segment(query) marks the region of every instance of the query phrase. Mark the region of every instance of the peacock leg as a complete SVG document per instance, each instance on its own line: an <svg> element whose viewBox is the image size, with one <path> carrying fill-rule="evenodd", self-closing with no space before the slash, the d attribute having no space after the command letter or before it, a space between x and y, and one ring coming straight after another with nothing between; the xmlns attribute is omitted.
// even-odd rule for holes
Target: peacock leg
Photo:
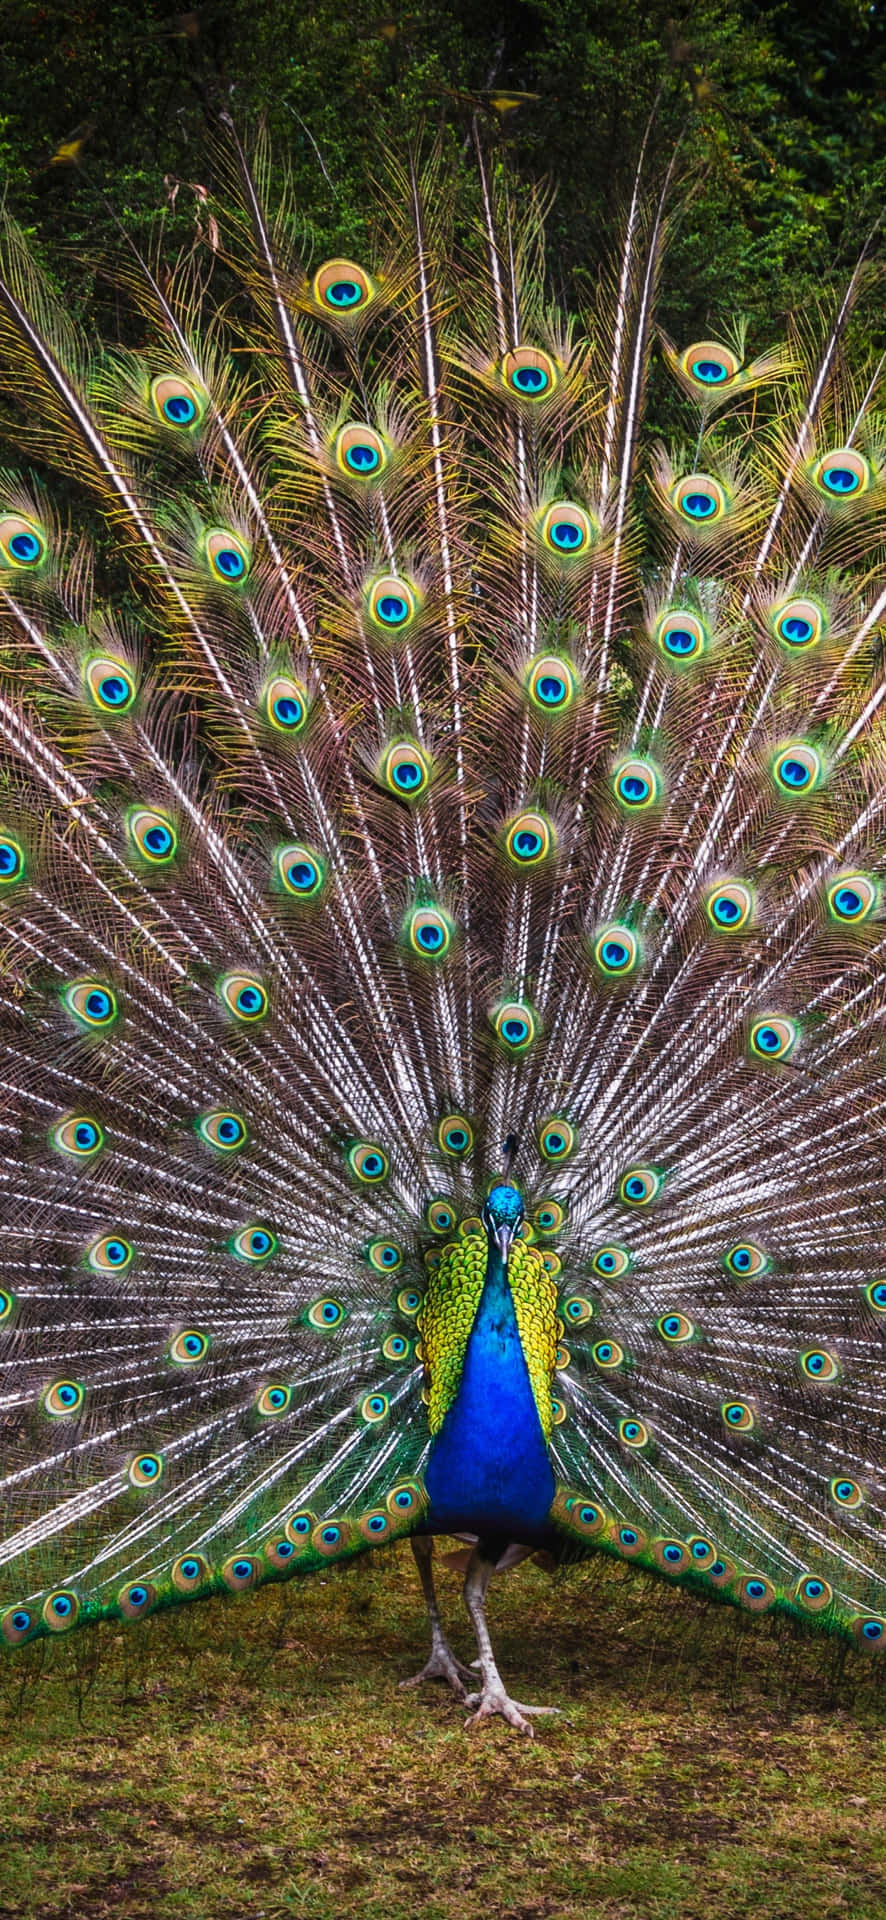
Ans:
<svg viewBox="0 0 886 1920"><path fill-rule="evenodd" d="M512 1726L530 1736L534 1735L528 1716L558 1712L556 1708L526 1705L512 1700L506 1691L497 1668L485 1616L485 1604L489 1581L497 1563L495 1559L487 1557L478 1546L473 1553L466 1573L463 1594L476 1636L482 1685L481 1692L469 1695L467 1704L476 1709L465 1725L469 1726L499 1714Z"/></svg>
<svg viewBox="0 0 886 1920"><path fill-rule="evenodd" d="M431 1632L431 1651L424 1668L416 1675L401 1682L401 1688L411 1688L426 1680L440 1679L448 1682L460 1701L465 1701L467 1697L464 1681L475 1679L471 1670L458 1661L452 1652L441 1623L435 1588L432 1560L433 1556L433 1541L430 1536L421 1535L412 1537L411 1546L418 1570L428 1614Z"/></svg>

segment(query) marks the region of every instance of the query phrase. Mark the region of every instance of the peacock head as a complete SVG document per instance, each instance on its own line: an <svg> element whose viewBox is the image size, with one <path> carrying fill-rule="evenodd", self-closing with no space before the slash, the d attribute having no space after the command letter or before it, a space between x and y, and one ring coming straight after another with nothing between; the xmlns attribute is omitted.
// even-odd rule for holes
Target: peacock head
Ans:
<svg viewBox="0 0 886 1920"><path fill-rule="evenodd" d="M498 1247L504 1263L506 1264L511 1243L524 1218L524 1209L522 1197L518 1189L508 1184L498 1184L491 1189L484 1204L482 1217L490 1241Z"/></svg>

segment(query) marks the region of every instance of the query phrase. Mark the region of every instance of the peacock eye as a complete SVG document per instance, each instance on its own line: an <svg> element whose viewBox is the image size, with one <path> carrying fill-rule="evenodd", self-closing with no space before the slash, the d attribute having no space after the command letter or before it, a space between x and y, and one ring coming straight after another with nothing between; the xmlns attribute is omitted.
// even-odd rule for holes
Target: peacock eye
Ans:
<svg viewBox="0 0 886 1920"><path fill-rule="evenodd" d="M306 1315L308 1324L317 1330L330 1331L342 1325L346 1317L345 1310L339 1301L331 1297L322 1297L311 1304Z"/></svg>
<svg viewBox="0 0 886 1920"><path fill-rule="evenodd" d="M134 1489L145 1490L158 1485L163 1475L164 1463L161 1455L153 1452L143 1452L134 1457L127 1467L125 1477Z"/></svg>
<svg viewBox="0 0 886 1920"><path fill-rule="evenodd" d="M619 1197L625 1204L636 1208L651 1204L661 1192L664 1182L664 1175L660 1170L650 1167L636 1167L625 1173L619 1185Z"/></svg>
<svg viewBox="0 0 886 1920"><path fill-rule="evenodd" d="M886 1280L875 1280L867 1285L864 1289L864 1297L869 1307L878 1315L886 1313Z"/></svg>
<svg viewBox="0 0 886 1920"><path fill-rule="evenodd" d="M703 341L692 344L679 357L679 365L686 380L697 392L700 399L713 391L726 389L735 383L740 370L740 363L733 352L719 343L710 341Z"/></svg>
<svg viewBox="0 0 886 1920"><path fill-rule="evenodd" d="M549 1161L563 1161L572 1154L577 1143L577 1133L568 1121L552 1116L541 1123L538 1132L538 1142L539 1150L543 1158Z"/></svg>
<svg viewBox="0 0 886 1920"><path fill-rule="evenodd" d="M366 309L375 296L376 289L369 275L352 261L338 258L326 262L316 273L313 283L314 298L318 307L326 313L340 317L346 317Z"/></svg>
<svg viewBox="0 0 886 1920"><path fill-rule="evenodd" d="M827 632L827 618L824 608L817 602L807 597L795 597L776 605L769 617L770 628L777 640L792 653L803 652L817 645Z"/></svg>
<svg viewBox="0 0 886 1920"><path fill-rule="evenodd" d="M861 924L873 914L879 902L879 895L876 883L869 876L859 873L843 875L827 887L827 904L830 915L835 921L845 924Z"/></svg>
<svg viewBox="0 0 886 1920"><path fill-rule="evenodd" d="M0 1287L0 1326L10 1324L16 1308L16 1297L8 1287Z"/></svg>
<svg viewBox="0 0 886 1920"><path fill-rule="evenodd" d="M621 1345L613 1340L603 1340L595 1344L591 1351L594 1364L601 1370L605 1372L618 1370L624 1365L626 1357L625 1352Z"/></svg>
<svg viewBox="0 0 886 1920"><path fill-rule="evenodd" d="M136 852L151 865L161 865L169 863L176 855L178 844L178 837L174 826L167 816L147 807L132 808L127 817L127 830Z"/></svg>
<svg viewBox="0 0 886 1920"><path fill-rule="evenodd" d="M831 1604L834 1592L828 1582L819 1576L808 1575L799 1581L793 1597L804 1609L815 1612L822 1610Z"/></svg>
<svg viewBox="0 0 886 1920"><path fill-rule="evenodd" d="M418 598L415 588L403 578L387 575L375 580L369 590L367 606L370 621L379 630L389 635L404 631L414 622L418 607Z"/></svg>
<svg viewBox="0 0 886 1920"><path fill-rule="evenodd" d="M335 455L338 467L350 477L364 480L378 478L384 471L388 463L387 451L381 436L369 426L361 423L348 425L338 435L335 446Z"/></svg>
<svg viewBox="0 0 886 1920"><path fill-rule="evenodd" d="M545 1235L557 1234L566 1221L566 1210L560 1203L554 1200L549 1199L540 1201L533 1216L534 1223L538 1231Z"/></svg>
<svg viewBox="0 0 886 1920"><path fill-rule="evenodd" d="M837 448L826 453L815 462L810 470L810 478L817 491L833 502L840 502L861 495L871 486L873 478L872 470L867 460L851 448Z"/></svg>
<svg viewBox="0 0 886 1920"><path fill-rule="evenodd" d="M54 1150L79 1160L86 1160L95 1156L105 1144L104 1131L96 1120L81 1114L66 1115L54 1125L50 1132L50 1143Z"/></svg>
<svg viewBox="0 0 886 1920"><path fill-rule="evenodd" d="M80 1610L80 1603L75 1591L60 1589L50 1594L44 1602L42 1610L42 1617L49 1630L56 1633L67 1631L76 1624Z"/></svg>
<svg viewBox="0 0 886 1920"><path fill-rule="evenodd" d="M749 1036L749 1049L754 1058L770 1061L787 1059L795 1047L799 1034L798 1024L787 1015L766 1015L752 1024Z"/></svg>
<svg viewBox="0 0 886 1920"><path fill-rule="evenodd" d="M43 1407L45 1412L54 1419L65 1419L74 1417L82 1409L85 1399L85 1388L82 1383L65 1379L54 1382L46 1391L43 1397Z"/></svg>
<svg viewBox="0 0 886 1920"><path fill-rule="evenodd" d="M420 1483L413 1481L406 1481L391 1488L386 1497L385 1504L391 1515L402 1521L417 1514L425 1503L426 1498Z"/></svg>
<svg viewBox="0 0 886 1920"><path fill-rule="evenodd" d="M251 1023L263 1019L268 1011L268 997L266 989L257 977L240 973L232 973L222 977L217 986L217 991L224 1005L233 1016L241 1021Z"/></svg>
<svg viewBox="0 0 886 1920"><path fill-rule="evenodd" d="M726 1252L723 1258L724 1267L732 1277L742 1280L757 1277L769 1269L770 1263L768 1256L757 1246L751 1243L738 1243Z"/></svg>
<svg viewBox="0 0 886 1920"><path fill-rule="evenodd" d="M686 1547L682 1542L671 1539L655 1540L652 1544L653 1557L660 1569L668 1574L675 1575L685 1572L689 1564L689 1557Z"/></svg>
<svg viewBox="0 0 886 1920"><path fill-rule="evenodd" d="M601 975L612 980L628 977L637 970L641 961L641 950L639 941L631 929L614 923L600 930L594 939L592 951L594 963Z"/></svg>
<svg viewBox="0 0 886 1920"><path fill-rule="evenodd" d="M530 1006L523 1002L509 1001L500 1005L491 1016L493 1030L501 1043L510 1054L524 1053L537 1037L538 1029L537 1015Z"/></svg>
<svg viewBox="0 0 886 1920"><path fill-rule="evenodd" d="M728 511L729 501L724 486L710 475L703 473L693 473L683 478L671 489L670 500L679 517L693 527L705 527L721 520Z"/></svg>
<svg viewBox="0 0 886 1920"><path fill-rule="evenodd" d="M426 960L439 961L447 955L451 947L455 928L454 922L443 908L432 906L411 909L403 924L403 933L406 944L412 953Z"/></svg>
<svg viewBox="0 0 886 1920"><path fill-rule="evenodd" d="M668 1344L677 1345L690 1342L695 1338L696 1330L692 1321L685 1315L679 1312L670 1312L660 1317L656 1322L656 1329L660 1335Z"/></svg>
<svg viewBox="0 0 886 1920"><path fill-rule="evenodd" d="M772 764L772 775L778 791L789 799L804 796L816 790L822 782L825 768L819 751L807 742L797 740L788 744L779 751Z"/></svg>
<svg viewBox="0 0 886 1920"><path fill-rule="evenodd" d="M374 1393L365 1397L360 1406L361 1417L368 1423L377 1423L385 1418L389 1410L389 1401L387 1396L381 1393Z"/></svg>
<svg viewBox="0 0 886 1920"><path fill-rule="evenodd" d="M205 535L205 551L211 574L215 581L226 586L238 586L244 583L250 570L251 560L250 551L245 542L230 529L214 528Z"/></svg>
<svg viewBox="0 0 886 1920"><path fill-rule="evenodd" d="M242 1553L225 1560L220 1570L222 1579L228 1589L235 1592L250 1588L254 1585L259 1575L259 1563L250 1556Z"/></svg>
<svg viewBox="0 0 886 1920"><path fill-rule="evenodd" d="M602 1278L609 1280L620 1279L631 1267L631 1257L627 1249L619 1245L610 1244L600 1248L594 1253L591 1263L593 1271Z"/></svg>
<svg viewBox="0 0 886 1920"><path fill-rule="evenodd" d="M747 1435L754 1433L757 1429L758 1424L755 1412L750 1404L741 1400L730 1400L721 1404L721 1416L726 1427L732 1432Z"/></svg>
<svg viewBox="0 0 886 1920"><path fill-rule="evenodd" d="M628 1559L635 1558L646 1550L646 1537L639 1529L629 1526L622 1526L615 1531L614 1538L620 1552Z"/></svg>
<svg viewBox="0 0 886 1920"><path fill-rule="evenodd" d="M402 1248L395 1243L382 1239L378 1239L369 1243L365 1257L376 1272L396 1272L403 1263L404 1257Z"/></svg>
<svg viewBox="0 0 886 1920"><path fill-rule="evenodd" d="M389 1160L381 1147L373 1143L365 1142L356 1142L351 1145L347 1153L347 1164L358 1180L366 1184L376 1185L386 1179L389 1171Z"/></svg>
<svg viewBox="0 0 886 1920"><path fill-rule="evenodd" d="M255 1399L255 1412L264 1418L276 1417L288 1411L292 1400L292 1388L281 1383L273 1383L262 1388Z"/></svg>
<svg viewBox="0 0 886 1920"><path fill-rule="evenodd" d="M92 1271L103 1274L124 1272L131 1264L134 1256L134 1249L131 1243L120 1234L110 1234L102 1237L91 1244L86 1253L86 1264Z"/></svg>
<svg viewBox="0 0 886 1920"><path fill-rule="evenodd" d="M856 1615L850 1621L850 1627L857 1642L870 1649L879 1649L886 1645L886 1620L878 1616L864 1615Z"/></svg>
<svg viewBox="0 0 886 1920"><path fill-rule="evenodd" d="M430 1200L425 1209L425 1218L428 1228L436 1234L443 1236L450 1234L455 1228L457 1216L452 1202L446 1197L435 1197Z"/></svg>
<svg viewBox="0 0 886 1920"><path fill-rule="evenodd" d="M118 1010L116 997L111 988L93 979L89 979L71 983L63 989L62 1001L67 1010L84 1030L106 1030L112 1026L117 1017Z"/></svg>
<svg viewBox="0 0 886 1920"><path fill-rule="evenodd" d="M573 1295L564 1301L561 1308L561 1312L564 1320L569 1326L578 1327L586 1324L593 1316L594 1310L593 1305L585 1296Z"/></svg>
<svg viewBox="0 0 886 1920"><path fill-rule="evenodd" d="M256 1224L244 1227L228 1241L228 1250L239 1260L253 1264L262 1264L274 1254L278 1245L277 1238L268 1227Z"/></svg>
<svg viewBox="0 0 886 1920"><path fill-rule="evenodd" d="M285 1531L287 1536L296 1547L304 1546L312 1534L317 1524L317 1517L312 1511L302 1510L293 1515L285 1522Z"/></svg>
<svg viewBox="0 0 886 1920"><path fill-rule="evenodd" d="M188 1367L197 1365L207 1356L210 1346L210 1339L207 1333L194 1329L185 1329L177 1334L170 1343L169 1359L178 1366Z"/></svg>
<svg viewBox="0 0 886 1920"><path fill-rule="evenodd" d="M550 717L566 712L574 705L580 691L580 684L577 674L569 661L557 655L544 655L530 663L526 683L527 694L533 707L541 714Z"/></svg>
<svg viewBox="0 0 886 1920"><path fill-rule="evenodd" d="M325 864L316 852L304 845L297 843L277 849L275 857L275 869L277 878L285 892L292 897L304 901L317 898L322 890L326 875Z"/></svg>
<svg viewBox="0 0 886 1920"><path fill-rule="evenodd" d="M633 1450L640 1450L647 1446L649 1441L648 1429L642 1421L632 1417L626 1417L619 1422L618 1431L619 1438L624 1445Z"/></svg>
<svg viewBox="0 0 886 1920"><path fill-rule="evenodd" d="M243 1117L229 1110L217 1110L199 1116L195 1123L197 1134L206 1144L223 1153L232 1153L245 1145L248 1138L248 1131Z"/></svg>
<svg viewBox="0 0 886 1920"><path fill-rule="evenodd" d="M122 715L129 711L133 704L136 694L136 680L130 668L116 656L103 654L91 656L84 665L84 683L86 692L96 708L104 714Z"/></svg>
<svg viewBox="0 0 886 1920"><path fill-rule="evenodd" d="M454 1113L445 1115L438 1124L437 1133L437 1142L441 1150L446 1154L453 1157L462 1157L469 1152L473 1145L473 1131L471 1125L463 1116Z"/></svg>
<svg viewBox="0 0 886 1920"><path fill-rule="evenodd" d="M388 1337L383 1344L382 1351L384 1357L393 1362L400 1362L410 1357L411 1351L410 1343L401 1335L395 1334Z"/></svg>
<svg viewBox="0 0 886 1920"><path fill-rule="evenodd" d="M128 1584L121 1589L117 1597L118 1607L125 1617L132 1619L144 1616L156 1602L157 1594L155 1587L151 1582L140 1582Z"/></svg>
<svg viewBox="0 0 886 1920"><path fill-rule="evenodd" d="M525 869L537 866L547 858L556 846L556 836L553 824L546 815L538 811L525 811L513 818L505 830L505 850L509 859L519 868Z"/></svg>
<svg viewBox="0 0 886 1920"><path fill-rule="evenodd" d="M190 430L199 426L204 416L207 405L207 395L189 381L177 375L163 375L153 380L151 388L151 402L158 417L164 425L176 430Z"/></svg>
<svg viewBox="0 0 886 1920"><path fill-rule="evenodd" d="M615 769L613 775L613 789L617 802L628 811L639 812L654 806L662 796L662 781L660 772L651 760L635 756L620 763Z"/></svg>
<svg viewBox="0 0 886 1920"><path fill-rule="evenodd" d="M278 1538L265 1543L263 1550L271 1565L279 1569L284 1568L297 1552L293 1543L287 1538Z"/></svg>
<svg viewBox="0 0 886 1920"><path fill-rule="evenodd" d="M25 872L25 859L23 850L18 840L9 833L0 831L0 888L14 885L23 879Z"/></svg>
<svg viewBox="0 0 886 1920"><path fill-rule="evenodd" d="M671 610L659 618L654 629L654 640L656 646L669 666L682 666L698 660L705 652L709 643L709 637L705 626L697 616L684 610Z"/></svg>
<svg viewBox="0 0 886 1920"><path fill-rule="evenodd" d="M830 1480L830 1494L835 1504L846 1510L857 1510L863 1504L864 1496L863 1490L859 1483L847 1476L836 1476Z"/></svg>
<svg viewBox="0 0 886 1920"><path fill-rule="evenodd" d="M815 1383L826 1384L834 1381L840 1377L840 1365L835 1355L824 1349L809 1349L800 1355L799 1364L803 1377Z"/></svg>
<svg viewBox="0 0 886 1920"><path fill-rule="evenodd" d="M38 522L20 514L10 513L0 516L0 571L29 571L37 568L46 559L48 552L48 542L45 534Z"/></svg>
<svg viewBox="0 0 886 1920"><path fill-rule="evenodd" d="M422 1296L416 1289L409 1287L403 1289L398 1293L396 1303L400 1312L411 1318L419 1313L422 1303Z"/></svg>
<svg viewBox="0 0 886 1920"><path fill-rule="evenodd" d="M744 882L737 880L727 880L720 883L709 892L705 899L705 911L710 924L718 933L733 933L745 930L752 921L755 903L752 889Z"/></svg>
<svg viewBox="0 0 886 1920"><path fill-rule="evenodd" d="M552 359L540 349L525 345L520 345L505 356L501 366L502 380L507 390L521 399L537 400L549 397L557 386L557 373Z"/></svg>
<svg viewBox="0 0 886 1920"><path fill-rule="evenodd" d="M563 1269L563 1263L558 1253L551 1249L542 1249L539 1254L543 1271L551 1278L558 1279ZM523 1229L528 1229L526 1236L531 1245L535 1238L534 1230L529 1222L524 1222L522 1227L518 1232L517 1238L523 1238Z"/></svg>
<svg viewBox="0 0 886 1920"><path fill-rule="evenodd" d="M415 743L407 741L399 741L393 743L387 750L379 766L377 774L380 783L398 798L410 800L416 799L426 791L431 777L431 761Z"/></svg>
<svg viewBox="0 0 886 1920"><path fill-rule="evenodd" d="M541 526L541 538L547 550L561 560L570 560L588 551L597 530L590 516L584 509L568 501L560 501L550 506L544 515Z"/></svg>
<svg viewBox="0 0 886 1920"><path fill-rule="evenodd" d="M172 1582L178 1592L189 1593L208 1580L211 1570L205 1558L197 1553L189 1553L182 1556L174 1562L171 1571Z"/></svg>
<svg viewBox="0 0 886 1920"><path fill-rule="evenodd" d="M301 684L289 676L277 675L266 685L262 697L262 703L265 716L274 730L294 738L303 731L308 717L308 704L306 692Z"/></svg>

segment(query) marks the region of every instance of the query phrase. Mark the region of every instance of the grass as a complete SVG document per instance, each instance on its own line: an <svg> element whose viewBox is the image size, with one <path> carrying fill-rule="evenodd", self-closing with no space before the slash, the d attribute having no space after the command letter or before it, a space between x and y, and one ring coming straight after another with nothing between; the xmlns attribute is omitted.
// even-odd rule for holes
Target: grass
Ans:
<svg viewBox="0 0 886 1920"><path fill-rule="evenodd" d="M28 1649L1 1663L0 1917L11 1920L349 1920L712 1920L882 1920L886 1905L882 1683L875 1661L694 1599L621 1567L589 1562L553 1577L531 1564L493 1582L489 1612L502 1672L517 1697L563 1707L529 1742L497 1722L465 1733L463 1709L438 1686L399 1692L396 1682L424 1663L425 1631L418 1585L405 1546L330 1576L186 1609L123 1632L110 1629ZM468 1650L455 1573L442 1572L440 1586L459 1652Z"/></svg>

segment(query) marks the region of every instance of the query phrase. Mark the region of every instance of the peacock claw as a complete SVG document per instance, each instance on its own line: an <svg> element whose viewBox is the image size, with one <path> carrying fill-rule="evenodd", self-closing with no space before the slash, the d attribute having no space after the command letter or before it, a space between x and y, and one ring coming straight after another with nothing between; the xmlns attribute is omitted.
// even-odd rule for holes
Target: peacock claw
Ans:
<svg viewBox="0 0 886 1920"><path fill-rule="evenodd" d="M559 1713L560 1709L553 1707L529 1705L512 1700L501 1684L486 1685L481 1693L473 1693L467 1697L465 1704L476 1709L465 1723L466 1729L499 1715L510 1725L530 1737L534 1737L534 1729L526 1716L552 1715Z"/></svg>
<svg viewBox="0 0 886 1920"><path fill-rule="evenodd" d="M468 1698L464 1682L475 1679L475 1675L456 1658L447 1647L434 1647L424 1667L419 1673L404 1680L399 1683L401 1689L411 1689L426 1681L441 1680L448 1684L461 1702L465 1702Z"/></svg>

